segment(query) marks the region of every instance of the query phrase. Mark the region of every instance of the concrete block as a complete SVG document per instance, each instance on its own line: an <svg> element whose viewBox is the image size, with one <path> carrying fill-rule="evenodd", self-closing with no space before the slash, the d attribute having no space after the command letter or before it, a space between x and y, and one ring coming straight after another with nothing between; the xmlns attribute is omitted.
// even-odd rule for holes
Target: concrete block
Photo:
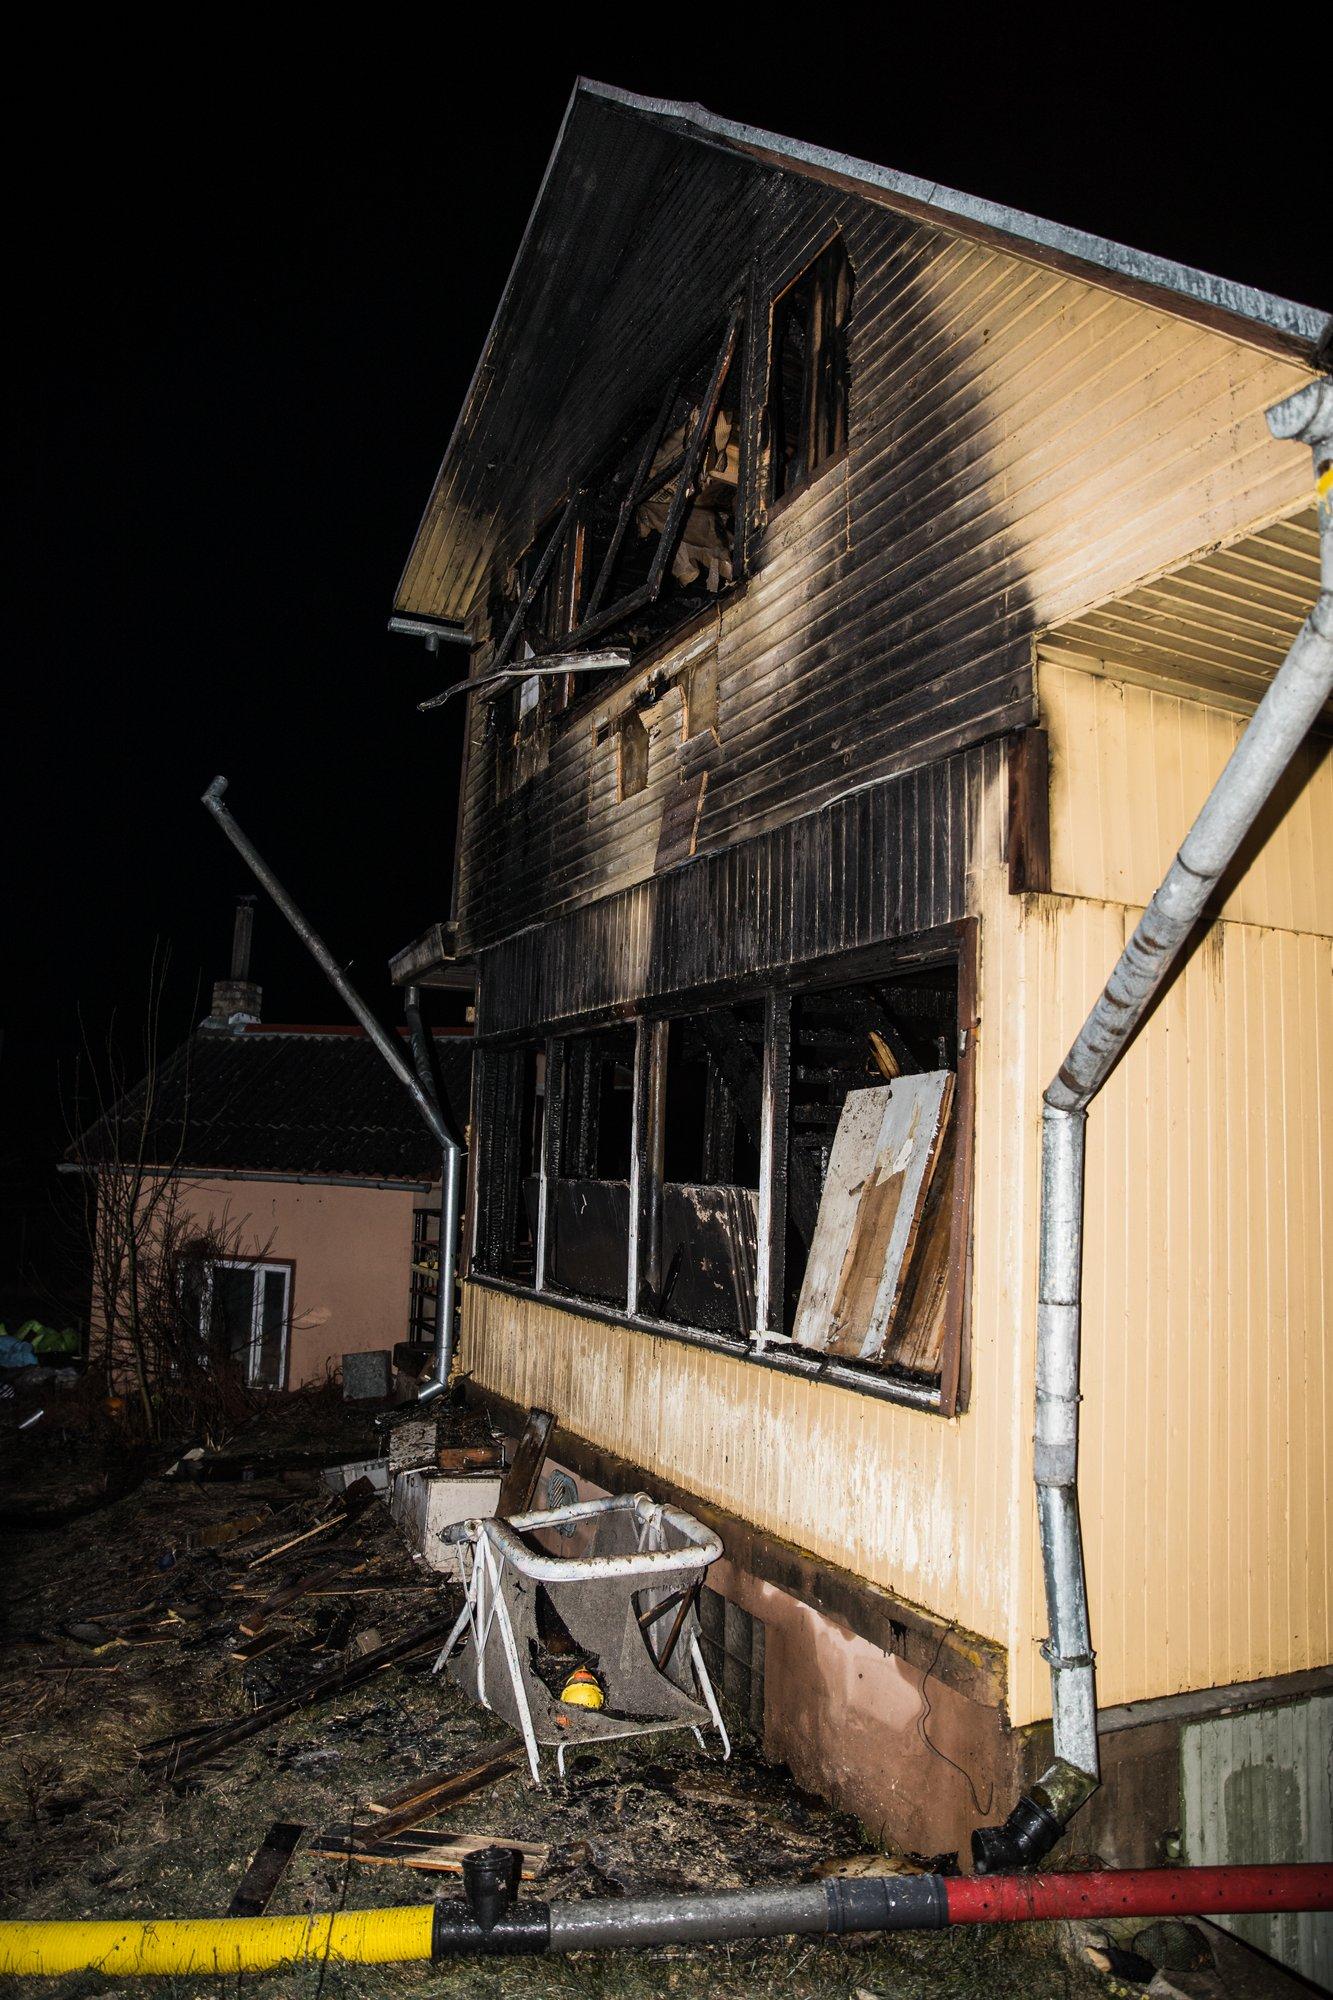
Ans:
<svg viewBox="0 0 1333 2000"><path fill-rule="evenodd" d="M497 1474L459 1475L424 1469L401 1471L393 1481L391 1512L409 1546L434 1570L455 1577L460 1574L457 1549L438 1540L442 1529L467 1519L493 1516L498 1504L501 1480Z"/></svg>
<svg viewBox="0 0 1333 2000"><path fill-rule="evenodd" d="M369 1479L381 1497L387 1499L391 1482L389 1463L384 1457L326 1467L322 1474L323 1483L331 1493L341 1494L363 1477Z"/></svg>
<svg viewBox="0 0 1333 2000"><path fill-rule="evenodd" d="M389 1396L392 1384L391 1350L371 1350L342 1355L342 1377L344 1398L348 1400L384 1399Z"/></svg>

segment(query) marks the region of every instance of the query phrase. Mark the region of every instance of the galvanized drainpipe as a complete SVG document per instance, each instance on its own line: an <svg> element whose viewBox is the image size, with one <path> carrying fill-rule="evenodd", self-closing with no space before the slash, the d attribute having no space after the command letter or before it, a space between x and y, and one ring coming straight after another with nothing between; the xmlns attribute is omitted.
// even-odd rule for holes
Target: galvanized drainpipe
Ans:
<svg viewBox="0 0 1333 2000"><path fill-rule="evenodd" d="M461 1147L445 1119L437 1099L414 989L408 1022L418 1074L405 1061L399 1048L353 987L320 936L223 804L228 780L219 775L202 796L202 802L277 905L409 1095L443 1152L440 1278L436 1346L432 1375L419 1387L418 1400L427 1400L444 1389L451 1359Z"/></svg>
<svg viewBox="0 0 1333 2000"><path fill-rule="evenodd" d="M1077 1498L1077 1466L1083 1207L1086 1111L1139 1026L1216 887L1333 689L1333 380L1322 378L1269 410L1272 435L1310 444L1315 460L1322 582L1315 604L1044 1096L1034 1462L1049 1631L1043 1650L1051 1669L1055 1761L1000 1828L980 1828L973 1836L974 1863L981 1873L1029 1864L1046 1853L1099 1781L1096 1702L1085 1571Z"/></svg>
<svg viewBox="0 0 1333 2000"><path fill-rule="evenodd" d="M435 1103L447 1135L443 1149L441 1184L440 1263L437 1293L435 1340L431 1374L418 1387L417 1402L429 1401L446 1390L453 1360L457 1252L460 1221L462 1143L449 1127L446 1101L437 1086L431 1055L431 1045L422 1020L418 987L413 983L406 988L404 1009L418 1078Z"/></svg>

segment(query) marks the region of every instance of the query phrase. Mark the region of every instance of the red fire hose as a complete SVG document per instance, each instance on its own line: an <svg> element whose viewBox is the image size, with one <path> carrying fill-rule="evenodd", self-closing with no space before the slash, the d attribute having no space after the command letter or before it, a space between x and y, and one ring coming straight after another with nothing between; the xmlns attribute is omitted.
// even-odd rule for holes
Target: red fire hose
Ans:
<svg viewBox="0 0 1333 2000"><path fill-rule="evenodd" d="M1124 1916L1199 1915L1325 1910L1333 1908L1333 1865L1295 1864L1287 1866L1230 1866L1094 1871L1064 1874L954 1877L944 1879L949 1924Z"/></svg>

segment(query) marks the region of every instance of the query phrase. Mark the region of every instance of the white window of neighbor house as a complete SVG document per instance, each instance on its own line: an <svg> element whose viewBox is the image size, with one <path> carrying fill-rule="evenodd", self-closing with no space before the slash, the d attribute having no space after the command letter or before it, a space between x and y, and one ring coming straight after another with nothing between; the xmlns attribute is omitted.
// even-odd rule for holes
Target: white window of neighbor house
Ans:
<svg viewBox="0 0 1333 2000"><path fill-rule="evenodd" d="M292 1266L286 1263L216 1260L209 1264L203 1298L201 1331L209 1348L226 1352L242 1372L248 1386L277 1389L285 1386L289 1337Z"/></svg>

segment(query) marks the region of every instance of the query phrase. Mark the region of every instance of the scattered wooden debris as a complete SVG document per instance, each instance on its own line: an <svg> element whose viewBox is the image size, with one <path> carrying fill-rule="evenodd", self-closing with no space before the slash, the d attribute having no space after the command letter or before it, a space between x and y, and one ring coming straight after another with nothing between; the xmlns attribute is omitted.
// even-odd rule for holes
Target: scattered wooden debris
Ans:
<svg viewBox="0 0 1333 2000"><path fill-rule="evenodd" d="M293 1548L329 1531L346 1525L346 1516L336 1515L305 1530L301 1533L282 1542L253 1559L249 1565L251 1569L257 1568Z"/></svg>
<svg viewBox="0 0 1333 2000"><path fill-rule="evenodd" d="M234 1645L230 1652L231 1659L238 1662L247 1663L282 1644L291 1636L289 1632L279 1628L261 1632Z"/></svg>
<svg viewBox="0 0 1333 2000"><path fill-rule="evenodd" d="M348 1689L384 1669L437 1646L452 1627L452 1619L438 1619L340 1669L321 1676L293 1694L260 1707L248 1715L222 1725L203 1735L188 1730L150 1751L146 1745L140 1749L140 1758L157 1766L159 1776L174 1777L302 1709Z"/></svg>
<svg viewBox="0 0 1333 2000"><path fill-rule="evenodd" d="M436 1454L436 1464L441 1471L452 1473L479 1471L504 1471L504 1454L501 1444L452 1446L441 1448Z"/></svg>
<svg viewBox="0 0 1333 2000"><path fill-rule="evenodd" d="M352 1859L372 1864L404 1866L430 1872L461 1873L464 1858L494 1844L518 1849L522 1856L522 1879L535 1880L546 1867L550 1853L550 1845L525 1843L495 1834L468 1835L426 1831L399 1834L367 1840L360 1837L353 1828L338 1826L311 1837L306 1852L320 1858Z"/></svg>
<svg viewBox="0 0 1333 2000"><path fill-rule="evenodd" d="M505 1474L496 1507L496 1517L506 1520L531 1510L556 1419L551 1413L533 1407L529 1412L514 1459Z"/></svg>
<svg viewBox="0 0 1333 2000"><path fill-rule="evenodd" d="M437 1771L421 1775L412 1783L381 1799L368 1802L368 1811L381 1817L374 1837L381 1839L411 1827L484 1788L499 1778L521 1767L524 1761L522 1745L516 1746L482 1763L461 1770Z"/></svg>
<svg viewBox="0 0 1333 2000"><path fill-rule="evenodd" d="M306 1830L304 1826L296 1823L280 1821L273 1823L245 1873L227 1909L227 1917L257 1917L264 1915L273 1894Z"/></svg>
<svg viewBox="0 0 1333 2000"><path fill-rule="evenodd" d="M270 1615L306 1595L336 1596L344 1594L344 1588L332 1580L331 1567L326 1565L300 1574L291 1574L257 1605L244 1610L239 1621L240 1629L246 1636L256 1636L263 1630ZM344 1574L359 1575L365 1568L365 1560L361 1559Z"/></svg>
<svg viewBox="0 0 1333 2000"><path fill-rule="evenodd" d="M207 1525L196 1531L191 1540L194 1547L203 1549L220 1547L241 1539L265 1526L269 1520L271 1511L266 1505L262 1510Z"/></svg>

